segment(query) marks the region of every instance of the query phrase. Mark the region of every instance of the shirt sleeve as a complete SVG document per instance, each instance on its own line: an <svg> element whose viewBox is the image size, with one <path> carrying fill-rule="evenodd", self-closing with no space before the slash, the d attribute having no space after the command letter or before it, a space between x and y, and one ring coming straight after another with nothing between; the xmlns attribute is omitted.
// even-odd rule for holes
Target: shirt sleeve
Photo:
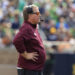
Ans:
<svg viewBox="0 0 75 75"><path fill-rule="evenodd" d="M30 37L28 33L28 31L23 29L23 30L18 33L15 37L13 41L13 43L16 48L16 50L20 53L24 53L22 52L26 51L26 41L30 39Z"/></svg>

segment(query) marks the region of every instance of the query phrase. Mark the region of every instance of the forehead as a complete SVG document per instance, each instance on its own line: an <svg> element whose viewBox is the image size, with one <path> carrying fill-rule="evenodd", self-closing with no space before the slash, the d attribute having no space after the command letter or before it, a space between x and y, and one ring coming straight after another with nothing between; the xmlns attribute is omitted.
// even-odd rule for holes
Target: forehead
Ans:
<svg viewBox="0 0 75 75"><path fill-rule="evenodd" d="M33 7L33 12L39 12L39 8L37 7Z"/></svg>

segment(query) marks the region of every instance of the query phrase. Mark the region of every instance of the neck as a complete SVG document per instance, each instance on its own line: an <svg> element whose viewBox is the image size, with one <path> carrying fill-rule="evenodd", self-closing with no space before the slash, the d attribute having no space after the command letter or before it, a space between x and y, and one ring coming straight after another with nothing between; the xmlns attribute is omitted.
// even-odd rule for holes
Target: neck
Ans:
<svg viewBox="0 0 75 75"><path fill-rule="evenodd" d="M27 22L34 28L38 27L37 26L37 24L35 24L32 22L28 20Z"/></svg>

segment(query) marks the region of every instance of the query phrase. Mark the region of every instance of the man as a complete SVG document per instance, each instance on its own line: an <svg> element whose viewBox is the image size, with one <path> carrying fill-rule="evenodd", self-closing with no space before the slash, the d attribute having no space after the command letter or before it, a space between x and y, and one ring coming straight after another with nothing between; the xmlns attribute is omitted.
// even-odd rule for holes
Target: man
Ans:
<svg viewBox="0 0 75 75"><path fill-rule="evenodd" d="M19 31L15 37L13 41L13 45L14 44L16 48L19 53L18 66L17 64L18 71L18 75L42 75L42 71L45 61L45 55L46 57L44 47L41 39L37 29L37 25L40 21L40 15L39 8L37 6L33 5L28 5L30 6L25 6L23 11L24 21L23 25L22 26Z"/></svg>

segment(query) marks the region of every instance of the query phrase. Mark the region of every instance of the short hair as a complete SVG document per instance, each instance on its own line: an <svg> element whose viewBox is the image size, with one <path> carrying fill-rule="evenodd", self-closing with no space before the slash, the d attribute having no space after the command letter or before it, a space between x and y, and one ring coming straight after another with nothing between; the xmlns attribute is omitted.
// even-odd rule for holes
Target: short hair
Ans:
<svg viewBox="0 0 75 75"><path fill-rule="evenodd" d="M27 21L28 19L28 15L32 13L33 13L33 8L38 6L34 5L33 3L32 5L24 6L23 13L24 20Z"/></svg>

